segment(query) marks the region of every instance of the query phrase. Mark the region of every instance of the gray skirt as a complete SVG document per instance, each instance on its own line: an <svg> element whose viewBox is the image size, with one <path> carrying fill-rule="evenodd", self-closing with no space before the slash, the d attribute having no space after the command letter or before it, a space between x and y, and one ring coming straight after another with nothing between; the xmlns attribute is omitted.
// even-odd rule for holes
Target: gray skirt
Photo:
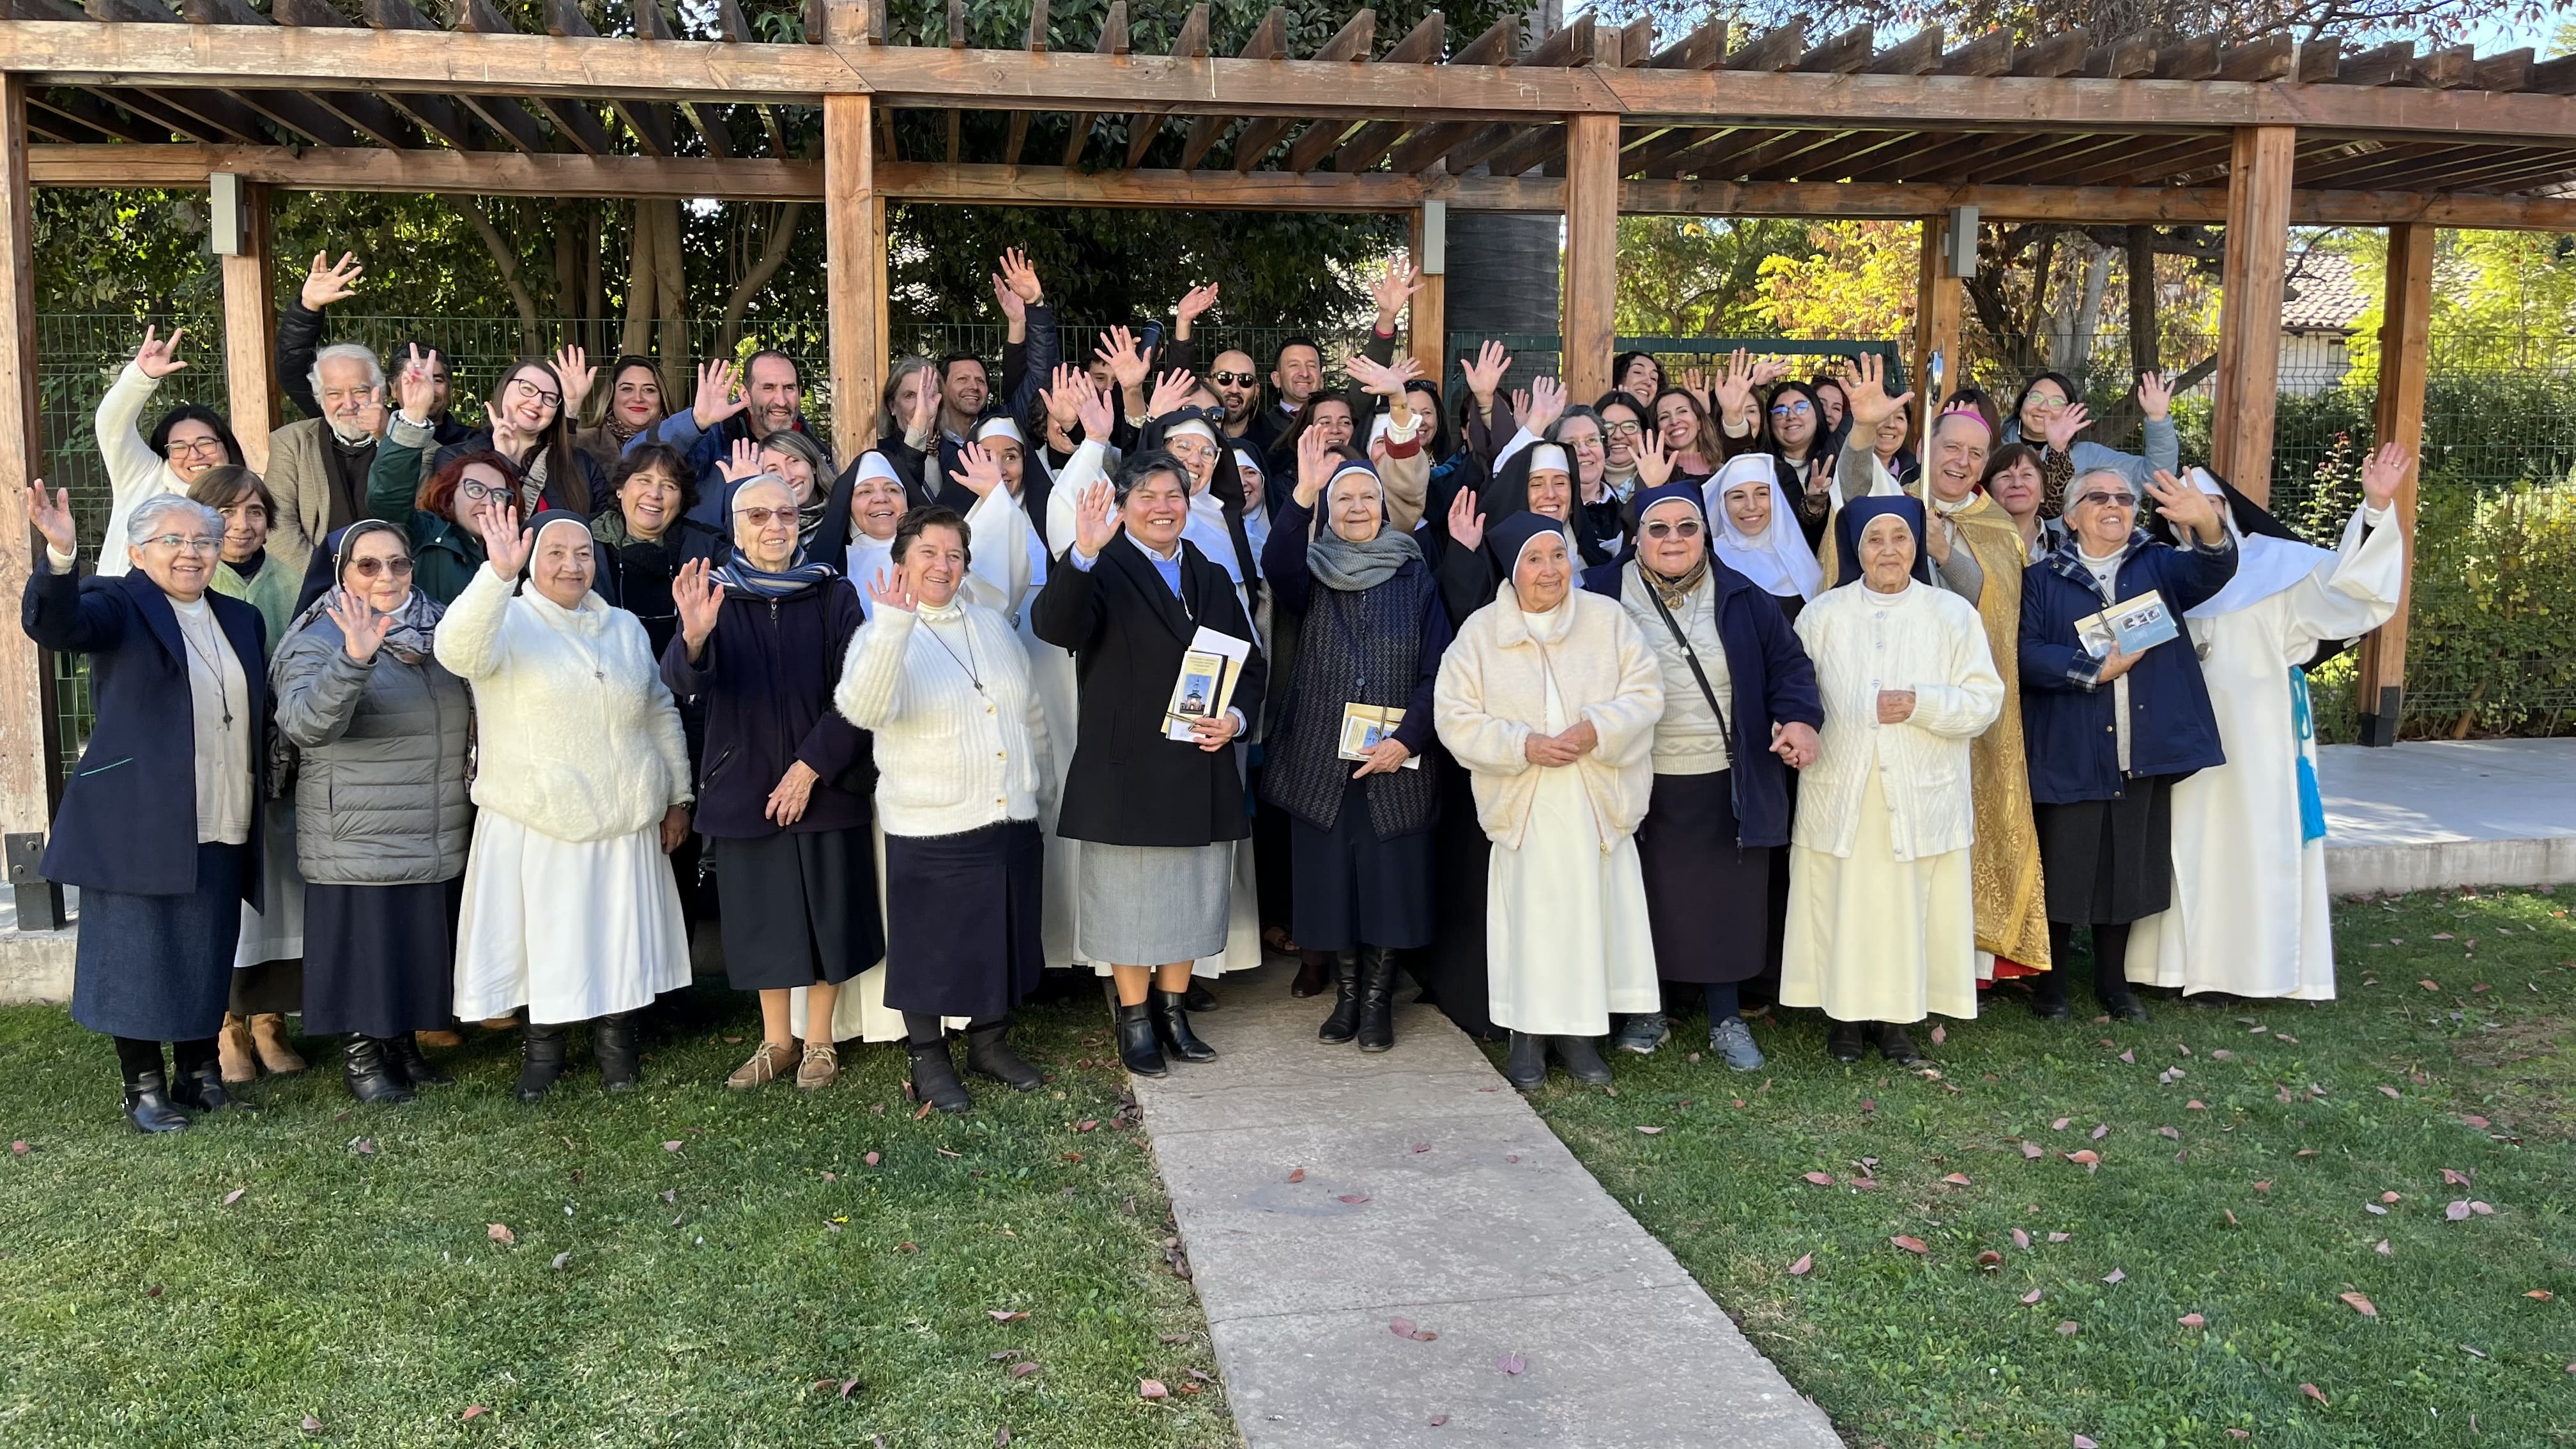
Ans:
<svg viewBox="0 0 2576 1449"><path fill-rule="evenodd" d="M1083 958L1096 963L1150 966L1191 961L1221 953L1227 945L1235 841L1192 847L1136 847L1085 841L1079 850L1080 904L1077 946Z"/></svg>

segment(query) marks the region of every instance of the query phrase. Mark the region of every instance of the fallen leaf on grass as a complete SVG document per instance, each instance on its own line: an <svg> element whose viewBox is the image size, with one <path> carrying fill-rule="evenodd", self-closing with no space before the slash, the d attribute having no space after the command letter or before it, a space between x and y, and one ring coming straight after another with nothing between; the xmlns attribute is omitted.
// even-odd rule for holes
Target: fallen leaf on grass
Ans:
<svg viewBox="0 0 2576 1449"><path fill-rule="evenodd" d="M2272 1187L2272 1183L2267 1180L2253 1182L2254 1191L2268 1193Z"/></svg>
<svg viewBox="0 0 2576 1449"><path fill-rule="evenodd" d="M301 1419L299 1427L306 1433L318 1433L322 1431L324 1426L318 1418L310 1414L305 1414Z"/></svg>
<svg viewBox="0 0 2576 1449"><path fill-rule="evenodd" d="M2378 1317L2378 1310L2369 1298L2359 1292L2345 1292L2338 1295L2341 1301L2363 1316L2373 1318Z"/></svg>
<svg viewBox="0 0 2576 1449"><path fill-rule="evenodd" d="M1992 1250L1986 1250L1976 1254L1975 1265L1982 1270L1991 1271L1998 1270L2003 1261L2002 1253Z"/></svg>
<svg viewBox="0 0 2576 1449"><path fill-rule="evenodd" d="M1027 1319L1030 1315L1028 1311L998 1310L987 1310L988 1316L996 1322L1005 1323Z"/></svg>
<svg viewBox="0 0 2576 1449"><path fill-rule="evenodd" d="M2239 1221L2231 1209L2222 1209L2228 1223L2232 1226L2238 1225Z"/></svg>
<svg viewBox="0 0 2576 1449"><path fill-rule="evenodd" d="M2186 1102L2186 1110L2207 1110L2205 1103L2197 1099L2194 1099Z"/></svg>
<svg viewBox="0 0 2576 1449"><path fill-rule="evenodd" d="M2036 1160L2044 1155L2043 1149L2036 1144L2028 1141L2020 1143L2021 1150L2026 1159Z"/></svg>
<svg viewBox="0 0 2576 1449"><path fill-rule="evenodd" d="M2070 1320L2060 1322L2055 1329L2060 1336L2075 1336L2079 1331L2079 1326L2077 1322Z"/></svg>
<svg viewBox="0 0 2576 1449"><path fill-rule="evenodd" d="M2025 1250L2031 1248L2031 1239L2026 1231L2016 1227L2012 1232L2012 1238L2018 1248Z"/></svg>
<svg viewBox="0 0 2576 1449"><path fill-rule="evenodd" d="M2098 1449L2097 1442L2084 1434L2074 1433L2071 1440L2072 1449Z"/></svg>
<svg viewBox="0 0 2576 1449"><path fill-rule="evenodd" d="M1345 1204L1357 1205L1371 1201L1367 1195L1358 1195L1346 1194L1338 1196L1337 1200Z"/></svg>
<svg viewBox="0 0 2576 1449"><path fill-rule="evenodd" d="M462 1415L463 1420L470 1421L490 1412L487 1407L479 1404L472 1404L465 1409Z"/></svg>
<svg viewBox="0 0 2576 1449"><path fill-rule="evenodd" d="M2423 979L2417 984L2426 990L2438 992L2440 988L2438 982L2430 979Z"/></svg>
<svg viewBox="0 0 2576 1449"><path fill-rule="evenodd" d="M1963 1173L1952 1173L1946 1175L1941 1181L1956 1186L1964 1187L1972 1185L1970 1177Z"/></svg>
<svg viewBox="0 0 2576 1449"><path fill-rule="evenodd" d="M1660 1135L1664 1129L1660 1126L1640 1125L1636 1127L1636 1131L1644 1135ZM1416 1151L1426 1151L1428 1147L1417 1147Z"/></svg>
<svg viewBox="0 0 2576 1449"><path fill-rule="evenodd" d="M2179 1140L2181 1135L2177 1129L2171 1126L2160 1126L2156 1129L2156 1134L2171 1140Z"/></svg>
<svg viewBox="0 0 2576 1449"><path fill-rule="evenodd" d="M1907 1235L1898 1235L1890 1238L1890 1243L1901 1249L1919 1255L1928 1254L1928 1246L1920 1239Z"/></svg>
<svg viewBox="0 0 2576 1449"><path fill-rule="evenodd" d="M924 1100L914 1115L916 1122L925 1119L933 1109L933 1104Z"/></svg>
<svg viewBox="0 0 2576 1449"><path fill-rule="evenodd" d="M2364 1203L2365 1211L2373 1215L2385 1216L2388 1212L2388 1208L2380 1204L2374 1203Z"/></svg>
<svg viewBox="0 0 2576 1449"><path fill-rule="evenodd" d="M2097 1124L2090 1135L2091 1139L2098 1141L2105 1137L2110 1130L2107 1124Z"/></svg>
<svg viewBox="0 0 2576 1449"><path fill-rule="evenodd" d="M551 1262L551 1268L557 1272L567 1268L572 1256L568 1250L555 1255Z"/></svg>
<svg viewBox="0 0 2576 1449"><path fill-rule="evenodd" d="M2549 1290L2530 1290L2521 1295L2527 1298L2542 1302L2551 1301L2555 1295Z"/></svg>
<svg viewBox="0 0 2576 1449"><path fill-rule="evenodd" d="M1010 1377L1016 1380L1038 1372L1041 1365L1033 1360L1025 1360L1011 1365L1008 1371Z"/></svg>
<svg viewBox="0 0 2576 1449"><path fill-rule="evenodd" d="M2469 1185L2472 1177L2468 1172L2447 1168L2440 1169L2443 1181L2449 1185Z"/></svg>
<svg viewBox="0 0 2576 1449"><path fill-rule="evenodd" d="M862 1156L864 1164L871 1167L878 1165L881 1159L880 1154L874 1151L869 1151Z"/></svg>
<svg viewBox="0 0 2576 1449"><path fill-rule="evenodd" d="M1527 1365L1525 1357L1518 1353L1509 1353L1497 1358L1496 1366L1500 1371L1509 1376L1516 1376L1525 1372Z"/></svg>
<svg viewBox="0 0 2576 1449"><path fill-rule="evenodd" d="M2299 1039L2287 1033L2274 1033L2276 1041L2296 1045Z"/></svg>
<svg viewBox="0 0 2576 1449"><path fill-rule="evenodd" d="M515 1245L515 1235L507 1225L498 1223L487 1224L487 1238L504 1246Z"/></svg>
<svg viewBox="0 0 2576 1449"><path fill-rule="evenodd" d="M1946 1027L1936 1024L1930 1031L1930 1039L1936 1046L1946 1043Z"/></svg>
<svg viewBox="0 0 2576 1449"><path fill-rule="evenodd" d="M2185 1315L2176 1321L2185 1328L2197 1329L2204 1327L2206 1320L2200 1313L2195 1312Z"/></svg>
<svg viewBox="0 0 2576 1449"><path fill-rule="evenodd" d="M2052 1243L2063 1243L2071 1240L2071 1233L2053 1231L2047 1234L2047 1240Z"/></svg>
<svg viewBox="0 0 2576 1449"><path fill-rule="evenodd" d="M2395 1087L2383 1084L2378 1087L2379 1092L2392 1099L2399 1099L2403 1094Z"/></svg>
<svg viewBox="0 0 2576 1449"><path fill-rule="evenodd" d="M2023 1306L2031 1306L2040 1303L2045 1295L2041 1289L2033 1289L2019 1300Z"/></svg>
<svg viewBox="0 0 2576 1449"><path fill-rule="evenodd" d="M1803 1175L1805 1181L1818 1186L1832 1186L1836 1181L1831 1174L1818 1171L1812 1171Z"/></svg>
<svg viewBox="0 0 2576 1449"><path fill-rule="evenodd" d="M1097 1119L1085 1119L1075 1123L1074 1130L1078 1133L1086 1133L1094 1131L1099 1125Z"/></svg>
<svg viewBox="0 0 2576 1449"><path fill-rule="evenodd" d="M2118 1059L2127 1064L2135 1064L2135 1051L2131 1048L2120 1053Z"/></svg>
<svg viewBox="0 0 2576 1449"><path fill-rule="evenodd" d="M684 1143L678 1140L666 1140L660 1144L663 1150L674 1154L683 1147Z"/></svg>
<svg viewBox="0 0 2576 1449"><path fill-rule="evenodd" d="M2470 1214L2469 1204L2464 1200L2456 1200L2445 1206L2445 1219L2455 1222L2465 1220Z"/></svg>
<svg viewBox="0 0 2576 1449"><path fill-rule="evenodd" d="M2071 1125L2071 1119L2062 1117L2051 1122L2052 1130L2064 1131Z"/></svg>
<svg viewBox="0 0 2576 1449"><path fill-rule="evenodd" d="M2070 1162L2085 1166L2089 1174L2097 1170L2101 1160L2098 1154L2089 1149L2082 1149L2065 1155Z"/></svg>
<svg viewBox="0 0 2576 1449"><path fill-rule="evenodd" d="M2374 1251L2383 1256L2393 1256L2393 1248L2388 1240L2382 1240L2376 1244Z"/></svg>
<svg viewBox="0 0 2576 1449"><path fill-rule="evenodd" d="M1166 1398L1169 1392L1165 1385L1159 1381L1150 1378L1141 1380L1139 1386L1140 1397L1148 1400Z"/></svg>
<svg viewBox="0 0 2576 1449"><path fill-rule="evenodd" d="M2218 1048L2209 1053L2214 1060L2233 1060L2236 1054L2230 1049Z"/></svg>
<svg viewBox="0 0 2576 1449"><path fill-rule="evenodd" d="M1006 1426L997 1429L994 1439L994 1449L1005 1449L1013 1442L1011 1429Z"/></svg>
<svg viewBox="0 0 2576 1449"><path fill-rule="evenodd" d="M1786 1269L1789 1276L1804 1276L1811 1272L1813 1265L1812 1253L1803 1255Z"/></svg>
<svg viewBox="0 0 2576 1449"><path fill-rule="evenodd" d="M2476 1215L2483 1216L2493 1215L2494 1209L2488 1204L2482 1201L2472 1200L2468 1202L2468 1209Z"/></svg>
<svg viewBox="0 0 2576 1449"><path fill-rule="evenodd" d="M962 1158L961 1153L945 1148L935 1147L934 1150L937 1154L951 1158ZM1075 1160L1079 1160L1078 1154L1065 1154Z"/></svg>
<svg viewBox="0 0 2576 1449"><path fill-rule="evenodd" d="M2483 1130L2491 1125L2489 1119L2478 1115L2464 1115L2461 1119L2465 1124L2477 1129Z"/></svg>
<svg viewBox="0 0 2576 1449"><path fill-rule="evenodd" d="M2316 1386L2312 1383L2302 1383L2299 1388L2303 1394L2316 1400L2321 1405L2330 1407L2330 1403L2325 1394Z"/></svg>

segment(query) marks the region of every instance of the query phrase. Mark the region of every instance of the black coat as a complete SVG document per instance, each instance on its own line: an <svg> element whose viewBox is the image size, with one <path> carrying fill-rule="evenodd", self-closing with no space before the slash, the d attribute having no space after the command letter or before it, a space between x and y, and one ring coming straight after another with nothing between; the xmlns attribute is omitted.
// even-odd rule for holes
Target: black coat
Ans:
<svg viewBox="0 0 2576 1449"><path fill-rule="evenodd" d="M662 678L684 707L695 701L707 713L694 828L712 839L766 838L781 832L764 814L766 801L793 761L802 761L819 775L804 813L787 831L814 833L867 826L871 818L872 755L869 736L840 715L831 703L851 638L863 622L858 594L835 578L782 601L728 596L697 662L690 662L685 634L675 633L662 654Z"/></svg>
<svg viewBox="0 0 2576 1449"><path fill-rule="evenodd" d="M1142 549L1121 532L1105 546L1089 570L1075 566L1070 549L1033 604L1032 625L1039 638L1075 653L1080 694L1077 740L1056 830L1065 838L1131 846L1184 847L1245 838L1249 831L1247 801L1233 748L1210 751L1164 737L1164 717L1190 640L1200 626L1243 640L1258 640L1225 571L1184 540L1181 544L1181 594L1177 599ZM1260 719L1267 666L1256 643L1241 672L1231 703L1248 720Z"/></svg>
<svg viewBox="0 0 2576 1449"><path fill-rule="evenodd" d="M90 654L96 723L71 779L66 784L40 868L47 880L130 895L180 895L196 888L197 844L194 733L187 646L168 596L141 570L120 577L83 577L40 569L25 586L21 620L27 636L50 651ZM256 909L262 907L266 755L261 736L270 712L263 619L256 607L208 590L204 597L242 666L248 697L235 712L236 725L249 733L254 784L242 898Z"/></svg>

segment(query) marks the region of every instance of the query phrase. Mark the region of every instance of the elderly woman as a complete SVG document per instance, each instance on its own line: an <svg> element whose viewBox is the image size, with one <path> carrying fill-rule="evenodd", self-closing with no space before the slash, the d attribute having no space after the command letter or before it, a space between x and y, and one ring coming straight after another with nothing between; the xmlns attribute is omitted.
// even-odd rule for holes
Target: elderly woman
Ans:
<svg viewBox="0 0 2576 1449"><path fill-rule="evenodd" d="M511 461L490 450L460 452L424 474L424 462L437 447L433 408L441 386L417 348L396 381L398 406L368 476L368 515L403 527L415 561L415 586L441 605L452 602L478 574L485 562L484 546L473 521L489 499L516 499L521 478Z"/></svg>
<svg viewBox="0 0 2576 1449"><path fill-rule="evenodd" d="M287 1040L285 1017L303 1010L304 881L297 871L295 811L290 803L272 801L266 813L264 910L244 909L228 1011L219 1044L220 1062L228 1085L254 1081L262 1065L278 1075L301 1072L307 1065ZM223 522L222 548L209 585L214 592L247 602L260 611L266 648L272 658L286 637L295 610L299 580L293 568L270 558L266 548L275 503L258 473L226 463L200 473L188 489L189 498L216 510Z"/></svg>
<svg viewBox="0 0 2576 1449"><path fill-rule="evenodd" d="M40 480L24 495L28 514L47 544L47 563L25 585L21 618L27 635L45 649L90 654L96 722L63 795L40 866L44 878L82 888L71 1014L78 1023L114 1038L123 1073L127 1118L140 1131L166 1133L189 1125L180 1107L209 1112L227 1105L215 1038L222 1027L244 905L261 907L266 758L258 736L268 708L261 618L255 608L210 591L223 525L213 509L171 493L140 498L124 518L128 574L79 579L68 492L47 496Z"/></svg>
<svg viewBox="0 0 2576 1449"><path fill-rule="evenodd" d="M886 834L888 964L884 990L886 1006L903 1014L916 1089L923 1100L946 1112L962 1112L971 1105L947 1046L944 1018L967 1020L968 1069L1021 1091L1035 1090L1044 1078L1008 1049L1008 1013L1036 989L1043 967L1043 853L1037 821L1055 787L1044 711L1010 616L964 597L972 530L953 510L934 506L906 515L892 553L897 572L866 586L876 610L851 647L834 701L848 721L872 732L879 765L876 803Z"/></svg>
<svg viewBox="0 0 2576 1449"><path fill-rule="evenodd" d="M2053 961L2061 967L2042 978L2034 1009L2053 1019L2069 1015L2063 978L2073 926L2092 926L2095 994L2106 1012L2127 1021L2146 1018L2124 974L2130 924L2168 909L2173 879L2172 794L2177 782L2225 760L2201 664L2189 638L2172 638L2130 653L2106 627L2086 627L2096 616L2144 597L2158 600L2172 624L2219 593L2237 571L2240 553L2216 503L2199 489L2160 471L2147 483L2163 520L2188 547L2157 542L2137 526L2139 499L2121 469L2103 466L2076 474L2063 511L2068 534L2055 553L2025 570L2019 642L2024 722Z"/></svg>
<svg viewBox="0 0 2576 1449"><path fill-rule="evenodd" d="M1977 1010L1970 848L1974 829L1967 743L1996 720L2005 695L1974 606L1934 584L1917 542L1926 528L1923 506L1908 496L1879 496L1847 502L1835 522L1841 583L1802 612L1795 627L1814 665L1825 718L1816 763L1804 771L1792 839L1791 888L1780 1000L1787 1006L1822 1008L1829 1019L1828 1050L1845 1064L1861 1060L1865 1034L1888 1061L1905 1066L1921 1058L1904 1026L1933 1012L1970 1020Z"/></svg>
<svg viewBox="0 0 2576 1449"><path fill-rule="evenodd" d="M829 1021L839 986L875 963L884 950L867 791L871 770L866 736L830 707L840 664L861 621L858 598L828 565L801 558L795 492L784 478L764 473L738 484L732 495L733 548L721 567L690 563L673 586L682 628L662 655L662 677L674 696L707 711L696 830L713 843L717 900L729 980L734 989L759 994L763 1042L725 1084L737 1090L762 1086L793 1069L797 1087L811 1091L831 1084L839 1066L830 1031L810 1031L800 1060L793 1041L790 991L805 986L813 1020Z"/></svg>
<svg viewBox="0 0 2576 1449"><path fill-rule="evenodd" d="M1813 762L1821 716L1812 668L1785 617L1765 591L1712 557L1700 486L1659 481L1670 465L1657 446L1645 450L1643 479L1655 480L1637 494L1638 544L1632 559L1586 572L1584 588L1618 601L1648 643L1659 669L1665 703L1653 730L1650 808L1635 835L1661 980L1698 986L1707 1003L1710 1049L1735 1070L1757 1070L1764 1062L1740 1011L1740 987L1772 962L1769 897L1775 856L1787 840L1793 799L1790 770ZM1649 1054L1669 1035L1665 1012L1631 1015L1615 1044Z"/></svg>
<svg viewBox="0 0 2576 1449"><path fill-rule="evenodd" d="M1617 602L1575 588L1574 562L1560 525L1537 513L1519 513L1490 525L1485 540L1506 569L1493 606L1471 616L1442 661L1434 693L1439 738L1472 776L1477 813L1491 841L1487 932L1491 1020L1511 1033L1505 1076L1517 1088L1532 1090L1546 1080L1548 1047L1577 1080L1606 1084L1611 1077L1591 1039L1607 1034L1610 1012L1645 1013L1660 1009L1649 916L1634 835L1652 789L1654 727L1666 700L1652 649Z"/></svg>
<svg viewBox="0 0 2576 1449"><path fill-rule="evenodd" d="M656 362L647 356L619 355L609 367L609 383L593 423L578 430L572 439L575 449L590 456L614 486L620 456L630 442L669 415Z"/></svg>
<svg viewBox="0 0 2576 1449"><path fill-rule="evenodd" d="M1057 829L1082 843L1077 947L1084 959L1113 968L1120 1058L1137 1075L1163 1076L1169 1055L1202 1062L1216 1055L1191 1029L1186 1002L1193 962L1227 948L1235 846L1250 827L1233 742L1260 710L1266 668L1230 576L1181 536L1188 512L1187 468L1170 453L1156 450L1126 459L1116 483L1091 481L1076 502L1072 544L1033 606L1039 638L1075 653L1081 685L1076 745ZM1228 637L1247 650L1228 707L1176 720L1167 711L1191 641L1200 629Z"/></svg>
<svg viewBox="0 0 2576 1449"><path fill-rule="evenodd" d="M244 463L240 447L222 418L201 405L183 403L165 412L146 439L139 426L142 412L163 380L188 365L176 354L185 329L175 329L166 341L148 328L145 340L100 403L93 423L99 449L109 476L112 502L96 570L102 576L122 575L131 567L122 539L132 512L142 499L161 494L185 494L198 475L218 465Z"/></svg>
<svg viewBox="0 0 2576 1449"><path fill-rule="evenodd" d="M595 586L608 602L637 616L658 656L678 631L679 621L672 590L680 570L689 562L719 558L727 551L724 537L688 515L695 503L696 476L679 449L649 441L619 456L610 474L615 505L590 521L599 571Z"/></svg>
<svg viewBox="0 0 2576 1449"><path fill-rule="evenodd" d="M1433 690L1452 631L1416 538L1388 529L1386 488L1373 467L1310 438L1299 440L1299 482L1273 524L1265 566L1283 620L1294 619L1299 638L1290 686L1265 750L1262 796L1291 816L1293 935L1302 949L1332 953L1338 995L1318 1040L1379 1053L1394 1045L1391 999L1398 952L1428 945L1433 937L1433 828L1439 795L1437 772L1418 760L1434 736ZM1399 447L1419 453L1409 425Z"/></svg>
<svg viewBox="0 0 2576 1449"><path fill-rule="evenodd" d="M344 1080L353 1097L366 1102L408 1102L414 1088L452 1080L423 1057L416 1034L450 1029L457 913L471 821L466 778L473 708L464 682L432 656L432 640L444 609L414 587L415 564L402 529L371 519L354 524L327 541L332 584L301 613L272 667L279 730L298 750L296 855L307 884L305 1026L317 1035L344 1035Z"/></svg>
<svg viewBox="0 0 2576 1449"><path fill-rule="evenodd" d="M520 1100L541 1099L566 1068L566 1025L589 1020L604 1086L619 1091L638 1085L641 1069L629 1014L691 978L685 927L671 871L663 857L689 833L690 774L680 719L637 620L593 595L593 546L585 521L570 514L541 515L533 531L521 532L512 503L496 497L476 517L489 559L449 608L434 637L434 658L472 685L476 712L475 825L460 906L455 1011L460 1018L490 1020L527 1007Z"/></svg>

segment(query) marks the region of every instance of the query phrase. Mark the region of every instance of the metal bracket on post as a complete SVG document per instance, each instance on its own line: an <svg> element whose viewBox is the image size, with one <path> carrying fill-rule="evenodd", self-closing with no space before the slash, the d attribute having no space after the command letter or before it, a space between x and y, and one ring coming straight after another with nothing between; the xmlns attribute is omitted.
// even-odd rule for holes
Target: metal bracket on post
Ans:
<svg viewBox="0 0 2576 1449"><path fill-rule="evenodd" d="M241 176L234 173L215 172L208 175L210 203L210 238L213 251L220 256L241 256L247 254L253 218L248 188Z"/></svg>
<svg viewBox="0 0 2576 1449"><path fill-rule="evenodd" d="M1974 276L1978 253L1979 231L1979 208L1975 205L1961 205L1949 208L1945 251L1942 259L1945 275L1963 280Z"/></svg>
<svg viewBox="0 0 2576 1449"><path fill-rule="evenodd" d="M1445 199L1433 198L1424 200L1421 205L1422 238L1419 255L1413 262L1424 276L1445 276L1445 236L1447 203Z"/></svg>
<svg viewBox="0 0 2576 1449"><path fill-rule="evenodd" d="M66 914L62 887L38 873L46 836L42 832L12 833L5 836L5 856L8 879L14 891L17 929L23 932L62 930Z"/></svg>
<svg viewBox="0 0 2576 1449"><path fill-rule="evenodd" d="M2376 710L2359 716L2359 744L2370 747L2393 747L2397 742L2399 726L2402 718L2402 686L2383 686L2380 690Z"/></svg>

